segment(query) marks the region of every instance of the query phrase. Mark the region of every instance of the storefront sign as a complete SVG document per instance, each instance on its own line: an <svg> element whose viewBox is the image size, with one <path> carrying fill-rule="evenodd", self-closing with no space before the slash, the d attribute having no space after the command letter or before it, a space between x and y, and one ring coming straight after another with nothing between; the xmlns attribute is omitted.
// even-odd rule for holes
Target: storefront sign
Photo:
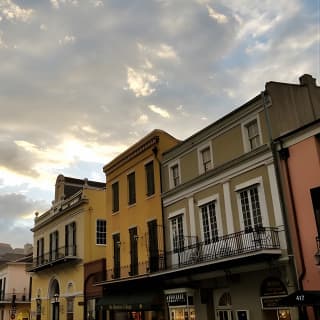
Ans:
<svg viewBox="0 0 320 320"><path fill-rule="evenodd" d="M187 298L186 293L176 293L174 294L170 294L166 296L166 300L168 305L170 306L187 305Z"/></svg>
<svg viewBox="0 0 320 320"><path fill-rule="evenodd" d="M287 295L287 290L285 286L281 280L277 278L273 277L268 277L270 278L265 279L262 284L261 287L261 297L272 296L280 296Z"/></svg>
<svg viewBox="0 0 320 320"><path fill-rule="evenodd" d="M279 302L284 296L276 296L274 297L261 297L261 305L263 310L271 310L278 309L279 307Z"/></svg>

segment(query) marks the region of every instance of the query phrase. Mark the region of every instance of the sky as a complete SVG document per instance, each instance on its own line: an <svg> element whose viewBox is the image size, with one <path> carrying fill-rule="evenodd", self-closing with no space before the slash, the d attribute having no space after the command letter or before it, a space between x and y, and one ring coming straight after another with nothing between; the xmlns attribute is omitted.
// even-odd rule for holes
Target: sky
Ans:
<svg viewBox="0 0 320 320"><path fill-rule="evenodd" d="M105 182L102 167L116 156L155 128L164 130L179 139L184 139L210 124L260 93L268 81L274 81L298 83L298 77L308 72L320 82L320 0L105 0L0 0L0 242L10 243L15 249L33 241L32 229L35 211L42 213L49 209L54 196L55 180L59 174Z"/></svg>

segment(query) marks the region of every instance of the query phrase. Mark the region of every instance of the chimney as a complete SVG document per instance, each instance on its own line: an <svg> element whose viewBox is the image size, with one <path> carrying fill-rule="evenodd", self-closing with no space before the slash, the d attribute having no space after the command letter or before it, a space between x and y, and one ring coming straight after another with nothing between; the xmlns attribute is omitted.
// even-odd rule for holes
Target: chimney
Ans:
<svg viewBox="0 0 320 320"><path fill-rule="evenodd" d="M316 86L316 79L312 77L312 76L308 74L303 74L305 75L302 75L299 79L301 85L309 85Z"/></svg>

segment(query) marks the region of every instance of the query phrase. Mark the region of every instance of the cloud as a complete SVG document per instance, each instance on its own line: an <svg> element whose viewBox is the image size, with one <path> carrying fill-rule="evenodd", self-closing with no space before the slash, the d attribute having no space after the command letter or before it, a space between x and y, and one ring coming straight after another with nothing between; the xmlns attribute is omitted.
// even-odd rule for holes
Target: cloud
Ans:
<svg viewBox="0 0 320 320"><path fill-rule="evenodd" d="M170 114L165 110L161 108L156 106L157 105L149 105L148 108L155 113L160 115L161 117L166 118L170 118Z"/></svg>
<svg viewBox="0 0 320 320"><path fill-rule="evenodd" d="M148 73L144 71L139 71L135 70L132 68L128 67L127 70L127 82L129 86L129 89L134 93L136 97L144 96L148 96L152 94L155 90L155 88L151 87L152 84L158 81L158 78L154 75L150 73Z"/></svg>
<svg viewBox="0 0 320 320"><path fill-rule="evenodd" d="M61 45L65 45L74 43L76 39L73 35L65 35L64 38L59 40L59 44Z"/></svg>
<svg viewBox="0 0 320 320"><path fill-rule="evenodd" d="M213 19L218 23L227 23L228 21L228 20L227 16L218 12L208 5L207 4L208 13L209 11L209 16Z"/></svg>
<svg viewBox="0 0 320 320"><path fill-rule="evenodd" d="M2 0L0 3L0 18L5 19L9 21L16 21L27 22L31 17L34 11L31 9L25 9L19 6L10 0Z"/></svg>

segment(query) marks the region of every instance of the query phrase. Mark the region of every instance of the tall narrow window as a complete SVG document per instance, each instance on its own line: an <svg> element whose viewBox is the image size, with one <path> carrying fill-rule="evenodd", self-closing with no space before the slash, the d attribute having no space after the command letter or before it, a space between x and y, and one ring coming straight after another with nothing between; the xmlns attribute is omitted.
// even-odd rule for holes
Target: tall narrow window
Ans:
<svg viewBox="0 0 320 320"><path fill-rule="evenodd" d="M318 236L320 236L320 187L317 187L310 190L311 194L311 196L314 212L316 224L317 228Z"/></svg>
<svg viewBox="0 0 320 320"><path fill-rule="evenodd" d="M241 207L245 231L250 232L255 228L262 227L262 218L260 205L258 189L258 185L254 185L244 190L240 191L240 195Z"/></svg>
<svg viewBox="0 0 320 320"><path fill-rule="evenodd" d="M66 256L76 256L76 223L74 222L71 223L65 226L65 252Z"/></svg>
<svg viewBox="0 0 320 320"><path fill-rule="evenodd" d="M41 238L37 240L37 264L43 264L44 262L44 238Z"/></svg>
<svg viewBox="0 0 320 320"><path fill-rule="evenodd" d="M181 215L179 215L171 219L171 228L173 244L173 250L175 253L179 252L184 251L184 239L183 220L183 216Z"/></svg>
<svg viewBox="0 0 320 320"><path fill-rule="evenodd" d="M73 320L74 318L74 297L71 297L67 298L67 320Z"/></svg>
<svg viewBox="0 0 320 320"><path fill-rule="evenodd" d="M178 186L180 183L179 168L178 164L175 165L171 167L172 182L174 187Z"/></svg>
<svg viewBox="0 0 320 320"><path fill-rule="evenodd" d="M119 211L119 184L120 183L116 182L112 184L112 211L115 212Z"/></svg>
<svg viewBox="0 0 320 320"><path fill-rule="evenodd" d="M130 274L131 276L139 274L138 273L138 241L137 228L135 227L130 229L129 228L130 244L130 258L131 262L130 267Z"/></svg>
<svg viewBox="0 0 320 320"><path fill-rule="evenodd" d="M218 227L216 213L216 206L215 201L212 201L200 207L202 216L203 233L205 245L210 243L218 240Z"/></svg>
<svg viewBox="0 0 320 320"><path fill-rule="evenodd" d="M120 235L119 233L113 235L113 254L114 270L113 277L115 278L119 278L120 276L120 248L121 244L120 239Z"/></svg>
<svg viewBox="0 0 320 320"><path fill-rule="evenodd" d="M204 172L206 172L212 168L212 163L211 156L210 147L206 147L205 149L201 150L201 154L202 170Z"/></svg>
<svg viewBox="0 0 320 320"><path fill-rule="evenodd" d="M148 222L148 232L149 238L148 236L149 248L149 271L151 272L155 272L159 270L159 257L158 238L158 234L157 230L158 228L156 219Z"/></svg>
<svg viewBox="0 0 320 320"><path fill-rule="evenodd" d="M106 243L106 231L107 233L106 226L106 220L98 219L96 222L96 244L105 245Z"/></svg>
<svg viewBox="0 0 320 320"><path fill-rule="evenodd" d="M153 160L145 165L146 182L147 190L147 196L150 196L154 194L155 192L154 175L154 167Z"/></svg>
<svg viewBox="0 0 320 320"><path fill-rule="evenodd" d="M128 204L131 205L135 203L136 202L136 198L135 181L135 172L131 172L127 177L128 185Z"/></svg>
<svg viewBox="0 0 320 320"><path fill-rule="evenodd" d="M251 150L252 150L260 146L260 140L258 124L257 119L254 119L254 120L250 122L245 125L247 132L248 141L250 149Z"/></svg>
<svg viewBox="0 0 320 320"><path fill-rule="evenodd" d="M50 245L49 255L50 261L53 261L58 259L58 231L53 231L55 232L50 233L50 240L49 247Z"/></svg>

